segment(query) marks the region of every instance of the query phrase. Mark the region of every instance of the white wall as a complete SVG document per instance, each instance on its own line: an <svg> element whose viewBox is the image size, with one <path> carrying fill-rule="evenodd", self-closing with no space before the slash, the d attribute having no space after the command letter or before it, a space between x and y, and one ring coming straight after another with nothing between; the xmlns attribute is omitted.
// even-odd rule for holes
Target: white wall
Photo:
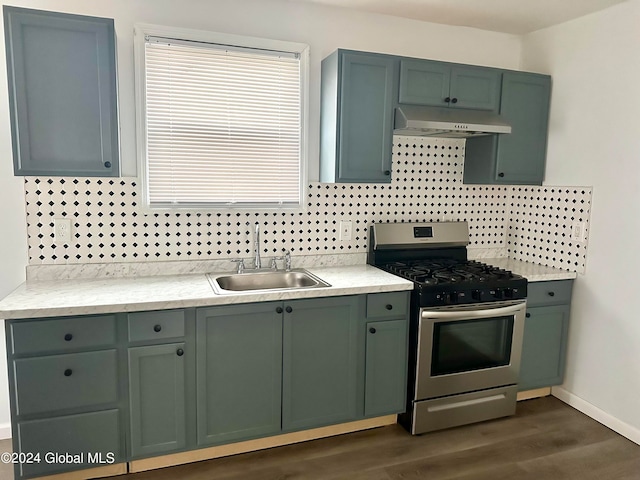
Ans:
<svg viewBox="0 0 640 480"><path fill-rule="evenodd" d="M538 31L523 38L522 68L552 74L553 86L546 177L547 184L594 185L586 273L576 281L573 297L566 381L560 394L604 419L608 418L634 440L640 443L640 323L637 303L640 266L638 243L640 232L640 64L638 55L640 51L640 0L632 0L609 9L559 26Z"/></svg>
<svg viewBox="0 0 640 480"><path fill-rule="evenodd" d="M338 47L517 69L520 59L520 37L481 31L462 27L452 27L378 15L364 14L327 7L294 4L283 0L106 0L98 1L76 0L13 0L9 5L114 18L118 40L119 91L123 174L135 176L135 137L133 53L133 24L138 22L214 31L308 43L310 47L310 152L309 179L316 180L318 176L320 61ZM21 179L12 177L10 136L6 94L0 94L0 189L0 262L2 274L0 280L0 297L5 295L23 281L26 258L26 243L25 210ZM3 342L0 351L0 438L9 431L3 429L9 421L6 369L2 363L5 357ZM6 92L6 67L1 60L0 92ZM0 42L4 42L4 35L0 33Z"/></svg>
<svg viewBox="0 0 640 480"><path fill-rule="evenodd" d="M13 170L9 121L8 113L8 100L5 83L4 88L0 85L0 111L4 113L0 117L0 191L0 298L4 297L25 280L25 267L27 260L26 211L24 200L23 178L13 176ZM6 438L10 436L9 415L9 405L5 345L4 322L0 319L0 438ZM5 82L6 76L5 62L0 62L0 79Z"/></svg>

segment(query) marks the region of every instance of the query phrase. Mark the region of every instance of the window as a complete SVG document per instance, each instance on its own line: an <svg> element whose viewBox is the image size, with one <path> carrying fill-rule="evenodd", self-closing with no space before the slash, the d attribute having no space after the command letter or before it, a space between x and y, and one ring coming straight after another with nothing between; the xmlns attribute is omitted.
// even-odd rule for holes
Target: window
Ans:
<svg viewBox="0 0 640 480"><path fill-rule="evenodd" d="M138 100L139 154L141 158L145 204L152 208L300 208L304 203L305 167L305 88L308 48L304 45L234 36L140 26L136 29L136 77Z"/></svg>

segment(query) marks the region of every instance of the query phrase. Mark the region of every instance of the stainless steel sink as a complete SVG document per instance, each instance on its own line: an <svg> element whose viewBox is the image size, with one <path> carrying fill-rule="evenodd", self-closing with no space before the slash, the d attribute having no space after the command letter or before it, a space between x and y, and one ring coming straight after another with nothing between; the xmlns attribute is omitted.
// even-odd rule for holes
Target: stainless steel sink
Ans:
<svg viewBox="0 0 640 480"><path fill-rule="evenodd" d="M296 269L289 271L253 271L236 274L207 274L207 277L215 293L220 294L230 294L234 293L301 289L305 289L329 287L330 285L304 269Z"/></svg>

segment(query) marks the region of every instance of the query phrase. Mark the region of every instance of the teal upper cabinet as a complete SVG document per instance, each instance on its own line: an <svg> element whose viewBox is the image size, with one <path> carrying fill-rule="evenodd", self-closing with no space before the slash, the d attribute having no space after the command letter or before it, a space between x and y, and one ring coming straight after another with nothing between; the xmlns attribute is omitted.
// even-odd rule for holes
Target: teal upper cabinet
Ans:
<svg viewBox="0 0 640 480"><path fill-rule="evenodd" d="M541 185L544 178L550 100L551 78L545 75L521 72L504 72L503 77L500 113L512 127L512 134L470 138L466 141L464 173L464 184L524 184Z"/></svg>
<svg viewBox="0 0 640 480"><path fill-rule="evenodd" d="M391 182L391 155L393 136L393 120L397 83L397 58L389 56L339 50L322 61L321 136L320 181L325 182Z"/></svg>
<svg viewBox="0 0 640 480"><path fill-rule="evenodd" d="M500 102L500 89L501 75L500 71L488 68L458 65L426 60L412 60L408 59L400 61L400 76L399 99L401 103L445 107L490 110L494 111L498 109Z"/></svg>
<svg viewBox="0 0 640 480"><path fill-rule="evenodd" d="M115 39L113 20L4 6L4 18L14 169L15 175L56 175L117 176L119 172L119 150L117 104Z"/></svg>
<svg viewBox="0 0 640 480"><path fill-rule="evenodd" d="M549 76L512 72L504 75L504 83L502 97L501 114L512 126L513 130L511 134L500 137L498 142L497 157L497 178L503 181L520 184L541 184L544 176L544 169L546 153L551 84Z"/></svg>
<svg viewBox="0 0 640 480"><path fill-rule="evenodd" d="M449 106L446 100L449 96L451 76L451 66L441 62L422 60L402 60L400 65L399 103L438 106Z"/></svg>

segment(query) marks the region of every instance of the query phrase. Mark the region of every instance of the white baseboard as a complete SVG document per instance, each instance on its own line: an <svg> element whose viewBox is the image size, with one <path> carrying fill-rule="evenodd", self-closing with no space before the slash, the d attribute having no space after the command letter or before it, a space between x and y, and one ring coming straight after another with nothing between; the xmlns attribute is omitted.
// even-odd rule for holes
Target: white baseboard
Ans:
<svg viewBox="0 0 640 480"><path fill-rule="evenodd" d="M627 438L640 446L640 429L630 425L620 420L590 403L561 387L552 387L552 395L619 434Z"/></svg>
<svg viewBox="0 0 640 480"><path fill-rule="evenodd" d="M10 423L6 423L0 424L0 440L6 439L10 439L11 437L11 427Z"/></svg>

